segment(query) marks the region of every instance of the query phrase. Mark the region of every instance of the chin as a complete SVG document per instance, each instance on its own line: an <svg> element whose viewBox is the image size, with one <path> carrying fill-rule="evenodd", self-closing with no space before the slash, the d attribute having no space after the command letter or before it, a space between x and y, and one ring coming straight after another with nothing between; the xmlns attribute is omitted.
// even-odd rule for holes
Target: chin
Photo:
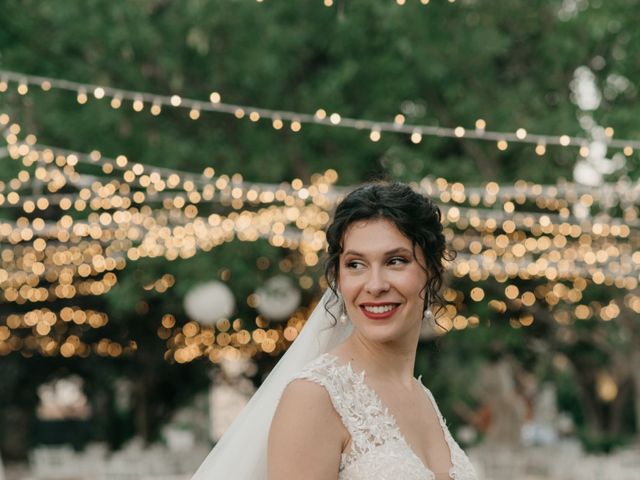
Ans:
<svg viewBox="0 0 640 480"><path fill-rule="evenodd" d="M379 343L385 343L396 340L402 337L402 332L398 330L397 326L392 324L382 325L374 325L368 324L358 329L361 335L369 341ZM367 321L371 321L367 319Z"/></svg>

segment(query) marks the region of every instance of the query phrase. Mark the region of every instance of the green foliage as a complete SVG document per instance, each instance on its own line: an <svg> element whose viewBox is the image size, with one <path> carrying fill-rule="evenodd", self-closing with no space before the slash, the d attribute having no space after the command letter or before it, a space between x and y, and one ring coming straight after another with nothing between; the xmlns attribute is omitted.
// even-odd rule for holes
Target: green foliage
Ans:
<svg viewBox="0 0 640 480"><path fill-rule="evenodd" d="M476 118L486 119L488 130L513 131L520 126L533 133L583 135L568 87L577 66L590 65L605 96L594 117L599 124L614 127L616 137L635 138L639 136L637 80L640 73L640 31L635 22L640 2L634 0L590 1L587 8L563 19L560 0L436 2L428 4L337 0L332 8L323 7L322 1L288 2L241 0L190 1L142 0L133 2L4 0L0 24L0 68L127 89L206 100L213 90L221 93L223 102L311 113L320 108L349 117L388 121L403 112L407 123L473 129ZM42 143L85 152L99 150L106 156L126 155L131 161L198 172L211 165L218 174L240 172L247 181L279 182L334 168L340 173L340 185L353 185L380 174L407 181L429 175L476 186L489 179L509 183L519 179L547 183L571 177L577 151L550 146L546 155L538 158L530 145L512 145L503 153L491 142L426 137L416 146L405 136L385 133L379 142L370 142L368 132L304 124L300 133L272 129L267 119L256 123L205 111L197 121L190 120L185 109L164 108L160 116L133 112L129 101L115 111L104 98L79 105L74 92L32 90L23 97L13 87L0 95L0 107ZM22 359L16 355L0 359L0 371L6 371L1 405L23 403L33 409L37 383L63 368L92 368L89 378L105 378L105 390L112 379L123 374L137 380L149 375L144 400L149 407L149 436L174 408L206 384L206 364L168 365L163 358L164 345L155 333L163 314L171 313L184 322L181 299L193 284L219 277L226 268L238 302L238 316L249 321L256 315L245 299L262 281L279 271L279 262L289 254L260 241L250 244L235 241L189 259L170 262L152 258L130 263L118 276L118 285L101 299L82 299L83 306L108 311L111 319L103 334L139 342L138 354L129 360L92 359L87 361ZM436 350L421 350L417 370L429 373L429 383L441 396L446 413L457 398L473 403L466 387L496 340L531 369L545 369L551 354L533 355L536 340L553 344L555 331L541 320L529 331L509 327L509 312L501 315L488 307L487 300L463 307L480 318L482 327L452 334L438 342ZM586 342L552 347L592 365L607 363L611 357ZM169 272L176 278L176 286L160 295L142 287ZM17 162L1 158L0 181L14 177L19 169ZM627 174L637 180L640 163L635 155L628 160ZM617 74L631 81L621 92L609 87ZM455 288L468 292L472 282L453 278ZM271 264L265 271L255 268L258 257L267 257ZM2 207L1 218L14 218L21 213ZM591 324L575 325L578 333L594 331ZM12 312L15 305L2 303L0 316ZM500 285L487 285L488 291L498 292ZM612 291L602 287L603 298ZM614 345L617 333L609 331Z"/></svg>

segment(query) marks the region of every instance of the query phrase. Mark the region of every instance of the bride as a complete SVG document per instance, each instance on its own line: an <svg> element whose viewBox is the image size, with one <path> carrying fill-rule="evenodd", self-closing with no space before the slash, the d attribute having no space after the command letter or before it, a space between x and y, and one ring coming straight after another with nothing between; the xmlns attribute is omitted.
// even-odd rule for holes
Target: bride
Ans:
<svg viewBox="0 0 640 480"><path fill-rule="evenodd" d="M476 475L467 457L452 437L431 393L413 374L421 323L431 315L429 306L441 308L444 303L439 293L447 253L439 209L432 201L400 183L377 182L364 185L350 193L338 206L327 232L328 252L325 274L330 285L299 336L191 480L219 479L240 480L331 479L476 480Z"/></svg>

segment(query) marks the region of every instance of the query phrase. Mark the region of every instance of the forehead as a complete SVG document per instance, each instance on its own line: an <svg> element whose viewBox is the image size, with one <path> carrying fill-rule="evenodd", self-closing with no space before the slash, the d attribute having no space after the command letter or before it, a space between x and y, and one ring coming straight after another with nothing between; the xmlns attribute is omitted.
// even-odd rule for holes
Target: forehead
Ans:
<svg viewBox="0 0 640 480"><path fill-rule="evenodd" d="M412 241L402 233L392 221L385 219L369 219L354 222L348 226L343 237L342 251L353 250L365 254L372 254L388 251L402 246L412 252Z"/></svg>

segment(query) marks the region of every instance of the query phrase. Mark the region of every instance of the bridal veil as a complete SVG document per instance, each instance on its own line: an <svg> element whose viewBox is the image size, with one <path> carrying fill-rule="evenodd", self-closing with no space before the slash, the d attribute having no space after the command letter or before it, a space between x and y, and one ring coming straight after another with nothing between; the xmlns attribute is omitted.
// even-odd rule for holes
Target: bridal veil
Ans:
<svg viewBox="0 0 640 480"><path fill-rule="evenodd" d="M338 322L341 301L329 287L316 306L299 335L258 389L245 407L212 450L192 478L192 480L267 480L267 447L268 435L272 419L283 391L290 380L308 363L320 355L328 351L348 337L352 329L351 322L344 323Z"/></svg>

